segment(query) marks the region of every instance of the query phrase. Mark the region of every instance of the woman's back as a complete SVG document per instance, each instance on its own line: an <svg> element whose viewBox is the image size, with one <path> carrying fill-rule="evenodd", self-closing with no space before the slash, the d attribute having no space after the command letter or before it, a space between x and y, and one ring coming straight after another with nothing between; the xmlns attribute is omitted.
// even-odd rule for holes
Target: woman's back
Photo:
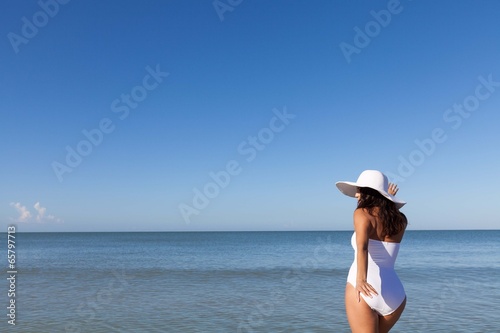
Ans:
<svg viewBox="0 0 500 333"><path fill-rule="evenodd" d="M369 235L369 239L385 242L399 243L402 241L407 224L407 219L405 215L400 212L402 218L404 223L403 222L404 227L396 234L392 235L387 235L385 231L384 224L380 217L378 217L379 213L377 207L375 207L370 214L366 208L361 209L364 214L369 221L372 226L372 231Z"/></svg>

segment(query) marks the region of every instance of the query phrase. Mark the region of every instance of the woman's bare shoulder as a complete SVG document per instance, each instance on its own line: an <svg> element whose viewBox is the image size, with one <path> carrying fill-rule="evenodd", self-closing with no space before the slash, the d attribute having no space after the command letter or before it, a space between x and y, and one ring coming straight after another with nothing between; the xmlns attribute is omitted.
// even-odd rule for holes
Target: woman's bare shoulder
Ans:
<svg viewBox="0 0 500 333"><path fill-rule="evenodd" d="M373 229L374 227L374 223L373 218L369 213L367 209L363 208L357 208L354 212L353 216L355 229L360 228L364 229L365 230L370 233Z"/></svg>
<svg viewBox="0 0 500 333"><path fill-rule="evenodd" d="M353 215L355 220L358 219L364 221L369 221L371 216L366 208L356 208Z"/></svg>

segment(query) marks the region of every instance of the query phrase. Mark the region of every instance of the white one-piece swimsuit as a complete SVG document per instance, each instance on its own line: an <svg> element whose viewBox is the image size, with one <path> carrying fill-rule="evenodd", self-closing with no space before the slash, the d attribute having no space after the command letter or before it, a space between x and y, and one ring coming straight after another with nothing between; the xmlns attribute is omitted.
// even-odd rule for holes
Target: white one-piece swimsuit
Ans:
<svg viewBox="0 0 500 333"><path fill-rule="evenodd" d="M395 311L403 302L406 296L404 288L394 269L394 265L399 251L400 243L382 241L369 239L368 248L368 258L367 281L377 291L378 295L372 294L372 298L361 295L367 304L375 311L382 316L388 315ZM356 233L352 234L351 243L355 251L354 261L350 268L347 280L352 286L356 287L357 269L357 258Z"/></svg>

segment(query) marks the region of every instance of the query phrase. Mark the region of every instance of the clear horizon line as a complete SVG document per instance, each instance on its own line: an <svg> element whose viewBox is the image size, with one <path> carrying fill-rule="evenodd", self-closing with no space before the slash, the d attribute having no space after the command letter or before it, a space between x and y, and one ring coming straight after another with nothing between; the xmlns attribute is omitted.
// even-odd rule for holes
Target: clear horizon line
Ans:
<svg viewBox="0 0 500 333"><path fill-rule="evenodd" d="M351 229L338 229L336 230L176 230L178 231L173 230L169 231L163 230L119 230L111 231L113 230L93 231L16 231L16 234L21 233L213 233L217 232L221 233L225 232L229 233L233 233L264 232L345 232L354 231ZM416 232L425 231L500 231L500 229L408 229L405 231L409 232L418 231ZM7 232L2 232L3 234L7 234Z"/></svg>

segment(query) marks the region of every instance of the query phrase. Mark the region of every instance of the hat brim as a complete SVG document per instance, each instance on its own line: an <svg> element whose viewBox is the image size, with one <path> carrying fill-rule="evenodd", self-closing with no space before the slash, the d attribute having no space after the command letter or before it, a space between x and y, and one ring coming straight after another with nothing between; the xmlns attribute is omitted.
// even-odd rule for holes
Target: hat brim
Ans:
<svg viewBox="0 0 500 333"><path fill-rule="evenodd" d="M343 194L351 197L355 197L357 190L358 187L364 187L354 182L344 181L335 182L337 187ZM396 207L399 209L404 206L406 202L384 191L377 190L378 192L391 201L395 203Z"/></svg>

